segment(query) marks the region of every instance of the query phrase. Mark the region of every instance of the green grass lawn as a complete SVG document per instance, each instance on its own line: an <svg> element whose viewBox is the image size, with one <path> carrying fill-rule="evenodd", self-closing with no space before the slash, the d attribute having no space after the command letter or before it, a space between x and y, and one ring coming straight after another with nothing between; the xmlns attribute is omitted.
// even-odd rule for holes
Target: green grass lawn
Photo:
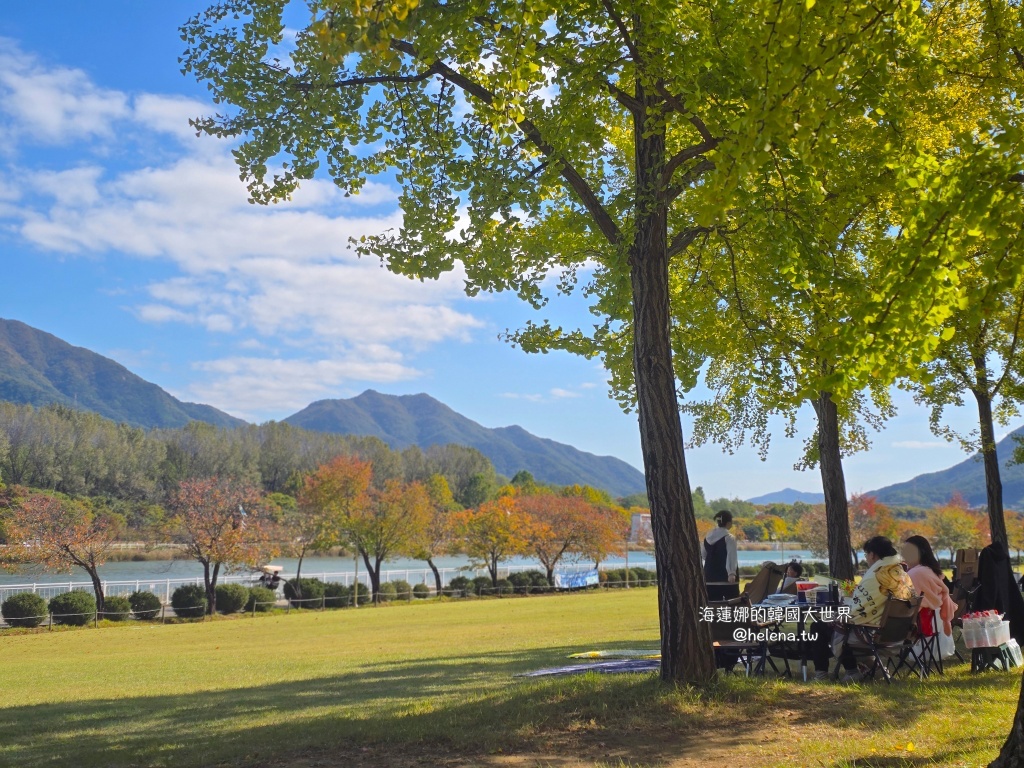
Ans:
<svg viewBox="0 0 1024 768"><path fill-rule="evenodd" d="M999 748L1013 715L1019 683L1018 674L972 675L960 666L941 679L849 686L728 678L707 693L666 689L652 676L587 676L526 682L512 674L564 662L567 654L577 650L657 646L656 594L650 589L570 595L406 604L351 610L284 614L166 626L138 623L81 630L0 635L0 765L151 766L263 765L308 766L694 766L720 762L725 766L855 766L985 765Z"/></svg>

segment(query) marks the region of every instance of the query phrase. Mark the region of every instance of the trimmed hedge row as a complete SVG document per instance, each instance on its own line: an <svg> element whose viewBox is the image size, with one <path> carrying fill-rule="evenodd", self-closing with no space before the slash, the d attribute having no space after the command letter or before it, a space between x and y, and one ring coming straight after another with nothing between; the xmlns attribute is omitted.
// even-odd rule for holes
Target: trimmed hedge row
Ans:
<svg viewBox="0 0 1024 768"><path fill-rule="evenodd" d="M6 599L0 606L0 614L11 627L38 627L52 614L54 623L75 626L87 625L97 615L95 599L91 593L75 590L55 596L48 602L35 593L18 593ZM370 602L370 589L360 582L355 588L337 583L325 583L315 578L285 581L283 592L292 608L346 608L352 605L354 588L360 605ZM488 576L452 578L443 594L453 597L536 594L553 590L544 573L537 569L512 573L506 578L499 579L496 587ZM248 588L238 583L225 583L216 587L216 608L219 613L267 612L274 608L277 599L275 591L259 586ZM159 597L149 591L138 591L126 596L106 596L104 610L97 617L113 621L125 621L131 616L140 620L154 620L162 616L163 606ZM187 584L174 589L170 603L176 616L183 618L203 618L207 613L206 589L200 584ZM656 585L656 571L642 568L604 570L599 572L600 583L607 587L643 587ZM378 595L380 602L423 600L433 594L431 588L422 582L412 586L404 580L381 583ZM804 563L804 576L813 576L819 569L817 563ZM761 567L742 566L740 576L753 576Z"/></svg>

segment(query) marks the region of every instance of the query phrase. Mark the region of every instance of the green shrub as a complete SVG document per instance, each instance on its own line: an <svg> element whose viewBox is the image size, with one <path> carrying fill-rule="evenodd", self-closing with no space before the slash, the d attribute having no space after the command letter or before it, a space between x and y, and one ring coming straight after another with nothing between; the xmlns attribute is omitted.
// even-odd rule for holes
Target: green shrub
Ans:
<svg viewBox="0 0 1024 768"><path fill-rule="evenodd" d="M371 596L369 587L361 582L358 582L354 588L358 597L358 605L363 605L369 603Z"/></svg>
<svg viewBox="0 0 1024 768"><path fill-rule="evenodd" d="M104 608L98 618L113 621L125 621L129 619L131 615L131 605L127 597L121 596L110 596L104 598Z"/></svg>
<svg viewBox="0 0 1024 768"><path fill-rule="evenodd" d="M207 612L207 599L204 586L199 584L186 584L175 589L171 597L171 604L177 616L183 618L202 618Z"/></svg>
<svg viewBox="0 0 1024 768"><path fill-rule="evenodd" d="M249 598L249 589L241 584L235 583L218 584L215 591L216 595L216 608L219 613L224 614L232 614L241 611L245 606Z"/></svg>
<svg viewBox="0 0 1024 768"><path fill-rule="evenodd" d="M493 582L489 576L479 576L472 579L472 593L478 596L485 596L494 594Z"/></svg>
<svg viewBox="0 0 1024 768"><path fill-rule="evenodd" d="M93 595L80 589L59 594L49 600L49 609L55 623L72 626L83 626L93 621L96 611L96 601Z"/></svg>
<svg viewBox="0 0 1024 768"><path fill-rule="evenodd" d="M265 587L259 586L253 586L248 591L248 598L245 607L246 612L269 612L275 607L276 599L276 595L275 591Z"/></svg>
<svg viewBox="0 0 1024 768"><path fill-rule="evenodd" d="M449 583L445 593L453 597L466 597L472 586L472 582L466 576L459 576L452 579Z"/></svg>
<svg viewBox="0 0 1024 768"><path fill-rule="evenodd" d="M147 591L137 591L132 593L127 597L132 611L137 619L148 620L153 620L160 616L162 607L162 603L158 596L151 592Z"/></svg>
<svg viewBox="0 0 1024 768"><path fill-rule="evenodd" d="M508 579L499 579L497 583L497 595L509 595L513 594L513 583Z"/></svg>
<svg viewBox="0 0 1024 768"><path fill-rule="evenodd" d="M378 600L381 602L389 602L395 599L397 594L397 590L395 584L392 582L385 582L380 584L378 592Z"/></svg>
<svg viewBox="0 0 1024 768"><path fill-rule="evenodd" d="M546 574L538 570L531 570L524 572L530 576L533 592L549 592L552 588L547 578Z"/></svg>
<svg viewBox="0 0 1024 768"><path fill-rule="evenodd" d="M422 599L428 598L431 594L430 587L422 582L412 587L413 598Z"/></svg>
<svg viewBox="0 0 1024 768"><path fill-rule="evenodd" d="M39 595L29 592L15 594L7 598L0 607L0 612L6 623L12 627L37 627L48 617L47 602Z"/></svg>
<svg viewBox="0 0 1024 768"><path fill-rule="evenodd" d="M515 594L529 594L532 590L532 581L528 573L524 572L515 572L510 574L507 580L512 586Z"/></svg>
<svg viewBox="0 0 1024 768"><path fill-rule="evenodd" d="M619 588L624 587L624 573L622 569L609 569L604 572L606 575L605 585L610 588Z"/></svg>
<svg viewBox="0 0 1024 768"><path fill-rule="evenodd" d="M324 583L324 606L327 608L337 608L346 607L350 604L351 596L351 590L346 585L337 583Z"/></svg>
<svg viewBox="0 0 1024 768"><path fill-rule="evenodd" d="M656 585L656 572L654 571L642 568L633 569L636 576L637 582L637 586L646 587Z"/></svg>
<svg viewBox="0 0 1024 768"><path fill-rule="evenodd" d="M396 580L391 582L394 586L396 591L396 599L401 600L408 601L412 599L412 587L406 580Z"/></svg>
<svg viewBox="0 0 1024 768"><path fill-rule="evenodd" d="M321 608L324 593L324 583L317 578L302 578L297 581L293 578L285 582L283 590L285 598L296 608ZM301 598L296 588L297 583L301 590Z"/></svg>

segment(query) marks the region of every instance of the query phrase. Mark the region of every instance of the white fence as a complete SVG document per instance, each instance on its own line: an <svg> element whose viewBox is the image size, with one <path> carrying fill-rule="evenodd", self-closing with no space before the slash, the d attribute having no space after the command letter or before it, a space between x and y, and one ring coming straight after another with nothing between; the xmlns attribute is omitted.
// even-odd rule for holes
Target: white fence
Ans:
<svg viewBox="0 0 1024 768"><path fill-rule="evenodd" d="M189 578L157 580L146 579L136 580L102 581L104 596L126 595L136 591L148 591L157 595L165 603L169 603L171 594L177 587L188 584L203 584L203 576ZM78 589L91 592L93 588L92 581L69 581L61 582L31 583L0 585L0 602L17 593L32 592L47 599L61 593ZM433 592L435 583L434 574L430 569L414 570L404 569L381 571L381 582L404 580L414 585L418 583L427 584ZM315 578L328 582L352 585L357 575L352 571L340 572L304 572L300 575L304 578ZM451 579L460 576L475 577L489 574L486 570L464 567L439 569L442 585L447 585ZM251 586L256 584L259 572L243 575L220 576L218 583L240 583ZM499 578L506 577L511 573L532 570L542 570L536 565L513 565L498 567ZM593 569L589 564L573 564L557 569L563 572L575 572ZM630 568L656 569L653 561L630 563ZM617 570L626 566L618 564L600 564L599 570ZM369 587L369 575L361 568L358 574L359 581Z"/></svg>

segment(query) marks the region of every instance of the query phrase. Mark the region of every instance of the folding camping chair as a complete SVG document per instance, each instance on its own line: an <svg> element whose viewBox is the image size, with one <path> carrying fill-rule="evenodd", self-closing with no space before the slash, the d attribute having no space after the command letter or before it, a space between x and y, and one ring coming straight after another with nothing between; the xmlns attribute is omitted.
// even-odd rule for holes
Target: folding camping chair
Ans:
<svg viewBox="0 0 1024 768"><path fill-rule="evenodd" d="M743 628L755 633L765 632L766 626L745 618L737 620L720 621L716 619L711 622L713 646L716 652L716 665L721 660L732 658L731 654L735 654L736 663L743 663L746 676L764 673L766 664L770 665L775 673L779 671L769 653L767 642L759 640L745 641L735 640L736 629ZM745 616L750 617L751 602L745 594L730 600L715 602L709 601L708 605L718 617L720 609L727 609L730 614L737 608L745 609Z"/></svg>
<svg viewBox="0 0 1024 768"><path fill-rule="evenodd" d="M963 628L962 616L972 610L974 598L980 586L978 579L980 551L976 549L961 549L957 551L954 563L954 579L950 590L951 598L955 604L956 608L952 622L953 627ZM958 648L954 653L960 661L966 663Z"/></svg>
<svg viewBox="0 0 1024 768"><path fill-rule="evenodd" d="M923 676L927 676L933 671L944 674L943 663L940 645L941 622L938 611L930 611L926 613L919 609L918 620L915 627L917 639L914 644L921 644L916 654L921 664Z"/></svg>
<svg viewBox="0 0 1024 768"><path fill-rule="evenodd" d="M772 594L777 590L785 575L783 569L773 562L765 562L761 569L742 591L742 595L747 597L752 605L761 603L768 595Z"/></svg>
<svg viewBox="0 0 1024 768"><path fill-rule="evenodd" d="M916 636L917 616L920 604L919 597L909 601L888 597L878 626L849 624L836 626L836 631L844 633L840 656L843 650L849 650L854 657L869 657L873 660L868 677L873 677L879 669L888 684L904 665L911 671L918 669L923 677L921 662L912 644ZM842 665L837 663L833 676L837 678ZM894 669L890 670L893 657L896 661Z"/></svg>

